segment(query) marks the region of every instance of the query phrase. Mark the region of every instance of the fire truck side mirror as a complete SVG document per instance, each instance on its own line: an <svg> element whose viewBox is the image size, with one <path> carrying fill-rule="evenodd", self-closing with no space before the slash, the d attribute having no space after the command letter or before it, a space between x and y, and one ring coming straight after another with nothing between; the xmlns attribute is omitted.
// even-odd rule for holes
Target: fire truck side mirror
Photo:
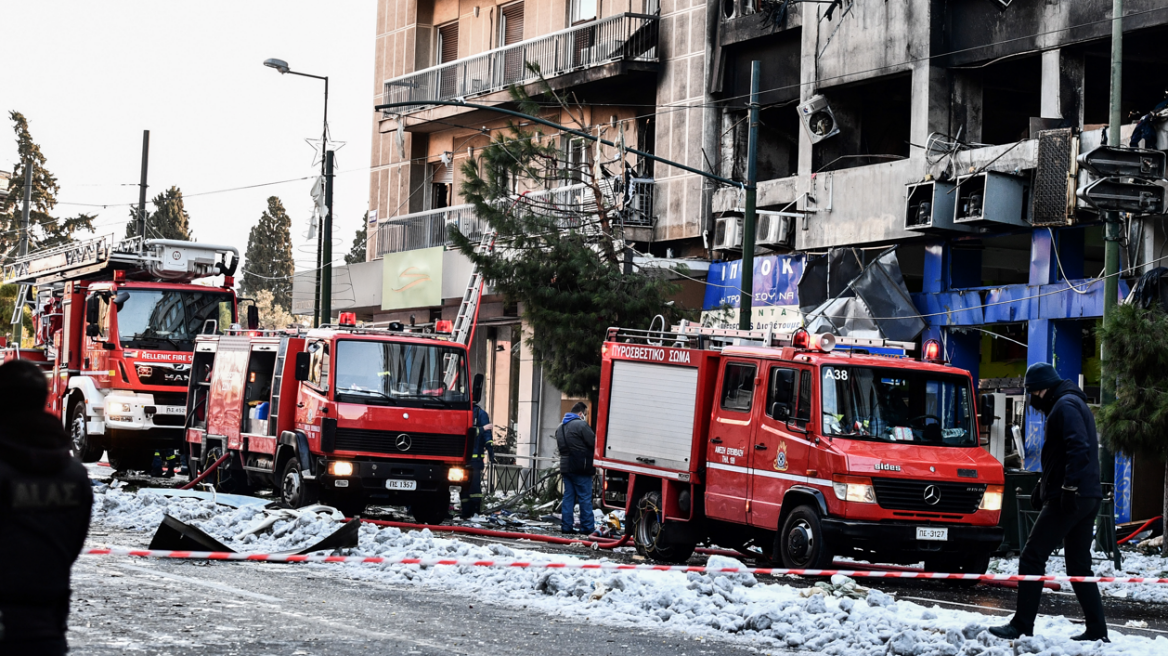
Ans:
<svg viewBox="0 0 1168 656"><path fill-rule="evenodd" d="M100 336L100 330L99 326L95 323L88 323L86 327L86 336L91 338Z"/></svg>
<svg viewBox="0 0 1168 656"><path fill-rule="evenodd" d="M248 330L257 330L259 327L259 315L257 306L253 304L247 307L247 324Z"/></svg>
<svg viewBox="0 0 1168 656"><path fill-rule="evenodd" d="M790 409L787 404L779 402L774 402L771 407L770 413L771 417L778 421L785 421L789 419L790 413Z"/></svg>
<svg viewBox="0 0 1168 656"><path fill-rule="evenodd" d="M99 297L95 294L88 297L86 303L86 322L90 324L89 328L95 328L99 318ZM87 327L87 336L96 336L96 333L91 334Z"/></svg>
<svg viewBox="0 0 1168 656"><path fill-rule="evenodd" d="M296 381L302 382L309 380L310 364L310 354L306 352L300 352L296 354L294 376Z"/></svg>
<svg viewBox="0 0 1168 656"><path fill-rule="evenodd" d="M484 377L481 373L474 376L472 384L472 395L473 403L477 404L481 402L482 398L484 382Z"/></svg>
<svg viewBox="0 0 1168 656"><path fill-rule="evenodd" d="M989 428L995 419L994 410L994 399L992 394L983 394L979 396L978 408L979 406L979 422L982 428Z"/></svg>

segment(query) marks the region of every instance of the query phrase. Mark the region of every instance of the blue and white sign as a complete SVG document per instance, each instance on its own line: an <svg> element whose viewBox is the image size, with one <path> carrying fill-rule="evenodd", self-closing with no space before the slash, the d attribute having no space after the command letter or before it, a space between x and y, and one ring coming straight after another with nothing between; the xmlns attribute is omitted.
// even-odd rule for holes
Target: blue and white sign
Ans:
<svg viewBox="0 0 1168 656"><path fill-rule="evenodd" d="M804 259L801 255L772 255L754 258L753 270L752 329L793 330L801 325L798 297L798 282L802 274ZM709 268L703 305L702 324L706 326L737 328L739 324L740 289L742 276L742 260L712 263Z"/></svg>

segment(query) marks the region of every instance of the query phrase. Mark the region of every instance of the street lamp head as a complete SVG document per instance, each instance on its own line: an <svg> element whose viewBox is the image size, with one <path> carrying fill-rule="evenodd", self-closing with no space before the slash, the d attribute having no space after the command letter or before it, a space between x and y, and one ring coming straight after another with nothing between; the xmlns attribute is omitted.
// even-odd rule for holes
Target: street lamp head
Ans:
<svg viewBox="0 0 1168 656"><path fill-rule="evenodd" d="M274 58L270 58L264 61L265 66L276 69L282 74L288 73L290 69L287 62L283 60Z"/></svg>

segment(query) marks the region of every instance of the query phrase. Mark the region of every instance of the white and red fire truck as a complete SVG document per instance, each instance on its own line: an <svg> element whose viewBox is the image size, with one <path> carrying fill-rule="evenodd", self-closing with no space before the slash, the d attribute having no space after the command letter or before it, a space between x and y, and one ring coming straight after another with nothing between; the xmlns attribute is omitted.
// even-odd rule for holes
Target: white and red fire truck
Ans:
<svg viewBox="0 0 1168 656"><path fill-rule="evenodd" d="M6 348L0 358L36 360L50 376L49 410L61 417L73 441L74 454L85 462L97 461L106 450L111 465L118 469L148 469L156 448L178 449L182 443L189 369L196 336L205 330L217 331L235 321L237 306L232 277L238 262L238 250L230 247L179 241L130 239L116 242L109 235L31 254L5 267L4 282L21 284L17 318L26 298L33 297L34 349ZM221 288L191 283L196 279L224 275Z"/></svg>
<svg viewBox="0 0 1168 656"><path fill-rule="evenodd" d="M215 483L225 491L243 491L252 487L273 487L293 508L323 501L352 516L371 503L409 506L418 523L437 524L447 517L451 485L466 485L474 431L472 405L481 391L481 375L470 385L466 346L443 334L413 330L396 323L385 329L358 327L352 313L341 313L340 324L309 330L269 331L232 330L225 335L206 335L197 337L188 401L189 425L185 438L194 476L228 454L228 459L218 467Z"/></svg>
<svg viewBox="0 0 1168 656"><path fill-rule="evenodd" d="M597 425L596 466L604 469L604 505L626 510L628 530L641 554L664 562L684 562L699 542L755 551L793 568L829 568L834 556L849 556L877 562L909 564L924 561L931 571L983 573L1004 534L998 526L1004 479L1003 466L980 446L977 404L970 373L941 363L939 343L926 341L923 361L903 356L914 344L796 333L776 334L692 327L684 323L665 333L611 328L604 347Z"/></svg>

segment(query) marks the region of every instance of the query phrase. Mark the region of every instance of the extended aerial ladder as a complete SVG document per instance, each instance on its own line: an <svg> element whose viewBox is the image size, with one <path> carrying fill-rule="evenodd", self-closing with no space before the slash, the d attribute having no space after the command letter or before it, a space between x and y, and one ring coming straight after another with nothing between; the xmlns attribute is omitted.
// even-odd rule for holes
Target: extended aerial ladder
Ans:
<svg viewBox="0 0 1168 656"><path fill-rule="evenodd" d="M484 286L484 276L476 264L473 269L460 306L459 312L453 323L452 332L452 341L469 347L473 339L473 335ZM494 252L497 233L493 230L487 230L482 236L475 250L475 255L480 256ZM454 382L458 372L458 364L456 360L452 360L447 366L445 377L448 386Z"/></svg>

